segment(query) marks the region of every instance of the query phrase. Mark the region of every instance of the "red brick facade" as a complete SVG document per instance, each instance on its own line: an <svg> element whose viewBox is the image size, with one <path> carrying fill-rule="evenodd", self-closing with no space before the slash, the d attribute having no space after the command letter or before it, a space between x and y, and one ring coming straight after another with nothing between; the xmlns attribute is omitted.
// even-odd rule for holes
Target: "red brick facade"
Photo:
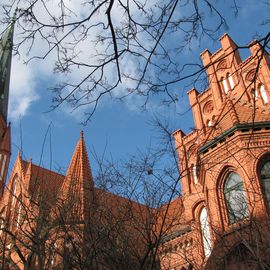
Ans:
<svg viewBox="0 0 270 270"><path fill-rule="evenodd" d="M249 46L252 55L242 62L237 50L237 46L226 33L221 39L222 48L213 54L206 50L201 55L203 64L207 72L209 83L209 88L200 93L196 89L192 89L188 93L194 119L195 130L188 134L184 134L180 129L174 132L181 173L182 196L183 212L179 219L179 224L188 224L177 231L172 225L172 237L165 241L161 250L161 269L270 269L270 230L269 208L270 204L270 111L269 107L270 97L270 61L269 56L259 44L253 41Z"/></svg>
<svg viewBox="0 0 270 270"><path fill-rule="evenodd" d="M202 269L270 269L270 222L269 218L270 194L270 60L266 51L256 42L250 43L251 56L242 61L237 50L237 46L227 34L221 38L221 49L213 54L206 50L201 55L203 64L208 76L209 88L200 93L195 88L188 92L194 119L195 130L187 134L180 130L175 131L174 135L181 174L182 196L158 209L153 209L94 187L93 179L83 135L81 134L66 175L62 175L33 164L32 161L24 161L19 153L6 188L0 202L0 229L1 248L0 261L3 269L65 269L148 269L146 261L157 254L160 266L151 262L151 269L173 270ZM6 122L6 113L0 113L0 191L2 195L10 157L10 128ZM3 92L7 96L7 85ZM154 242L153 235L159 236Z"/></svg>

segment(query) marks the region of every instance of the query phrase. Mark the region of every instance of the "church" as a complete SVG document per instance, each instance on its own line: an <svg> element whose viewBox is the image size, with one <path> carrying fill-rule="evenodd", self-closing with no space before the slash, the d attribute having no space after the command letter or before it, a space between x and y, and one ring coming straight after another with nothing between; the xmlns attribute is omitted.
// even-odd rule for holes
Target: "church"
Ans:
<svg viewBox="0 0 270 270"><path fill-rule="evenodd" d="M156 209L144 205L95 187L83 133L81 133L67 172L63 175L34 164L31 160L23 160L19 152L8 180L7 178L11 153L11 129L7 121L8 102L12 47L13 26L7 30L1 41L0 50L0 263L0 269L102 269L158 269L165 270L218 269L222 270L247 269L270 269L270 88L270 58L265 48L255 41L249 44L250 56L242 61L236 43L225 33L220 39L221 47L215 54L205 50L201 55L203 65L208 77L209 87L201 92L191 88L188 94L194 121L194 129L189 135L180 130L174 132L175 145L180 169L181 196Z"/></svg>

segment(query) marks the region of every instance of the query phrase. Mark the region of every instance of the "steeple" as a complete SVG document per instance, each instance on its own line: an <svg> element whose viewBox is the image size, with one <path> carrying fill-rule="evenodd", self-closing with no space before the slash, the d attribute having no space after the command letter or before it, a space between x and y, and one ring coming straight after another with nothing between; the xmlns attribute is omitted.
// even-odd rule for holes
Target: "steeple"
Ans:
<svg viewBox="0 0 270 270"><path fill-rule="evenodd" d="M10 73L11 69L12 47L14 27L14 22L12 22L8 29L7 29L0 42L0 198L2 197L5 185L11 153L11 139L10 124L7 124L8 101L9 91Z"/></svg>
<svg viewBox="0 0 270 270"><path fill-rule="evenodd" d="M63 184L61 192L61 196L63 197L64 208L67 212L63 214L69 219L75 221L87 220L89 214L88 212L90 207L89 206L93 200L94 187L91 169L85 144L84 139L83 133L81 130L81 135L76 147Z"/></svg>
<svg viewBox="0 0 270 270"><path fill-rule="evenodd" d="M9 92L10 74L11 70L12 48L13 40L14 26L14 22L12 22L8 29L6 31L1 41L0 46L0 113L6 122L7 122L8 102Z"/></svg>

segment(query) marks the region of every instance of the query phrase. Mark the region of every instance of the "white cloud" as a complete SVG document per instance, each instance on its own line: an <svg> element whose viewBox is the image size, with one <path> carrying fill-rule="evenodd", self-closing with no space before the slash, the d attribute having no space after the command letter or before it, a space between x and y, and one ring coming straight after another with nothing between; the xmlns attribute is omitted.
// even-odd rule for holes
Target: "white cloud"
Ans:
<svg viewBox="0 0 270 270"><path fill-rule="evenodd" d="M72 67L71 71L72 73L67 76L60 74L52 75L53 67L58 55L53 51L47 55L45 60L30 61L28 65L21 63L35 55L42 56L50 49L42 38L37 35L34 42L32 49L29 55L27 53L29 43L21 46L20 59L13 58L10 98L9 115L10 119L16 119L20 116L22 117L29 112L32 103L39 99L38 89L40 76L44 80L48 80L51 87L58 82L68 80L68 82L76 84L89 73L92 69ZM97 63L102 52L105 53L107 49L107 43L96 46L94 40L96 35L99 35L104 27L100 26L89 29L90 36L76 46L74 53L77 55L76 60L89 64L93 64ZM72 14L66 17L66 22L70 22L74 19L78 20L85 15L86 6L82 4L85 1L76 1L74 0L65 2L69 9L77 15ZM129 80L122 78L123 82L120 86L113 90L113 97L118 98L127 95L127 89L134 87L134 83ZM121 67L125 73L133 75L137 72L136 68L138 63L134 62L129 56L124 58ZM39 21L50 23L50 19L41 2L37 2L33 10ZM143 98L137 95L131 94L125 99L127 107L133 111L143 103ZM106 82L113 84L116 80L117 76L115 63L111 63L106 69ZM113 18L115 25L120 26L124 19L124 11L117 6L113 10ZM46 2L46 6L51 14L60 15L59 1L53 0ZM80 108L72 114L76 119L80 119L84 118L83 112L91 109L93 105L87 105ZM107 21L105 13L95 18L89 23L94 23L98 20L104 20L105 25ZM63 44L68 44L75 41L73 40L79 37L69 35L63 42ZM103 106L107 106L110 96L104 95L99 105ZM72 110L67 103L62 106L63 112L68 113ZM69 30L67 29L62 32L57 32L58 40ZM101 93L96 90L90 98L94 99ZM21 36L15 36L15 43L19 41ZM46 32L52 30L44 30L45 36ZM17 29L17 33L23 29ZM81 94L77 93L79 98Z"/></svg>
<svg viewBox="0 0 270 270"><path fill-rule="evenodd" d="M11 74L9 106L9 118L13 120L17 120L20 116L22 117L26 114L32 102L33 102L39 99L39 97L35 90L35 86L33 74L33 70L22 63L22 62L13 57Z"/></svg>

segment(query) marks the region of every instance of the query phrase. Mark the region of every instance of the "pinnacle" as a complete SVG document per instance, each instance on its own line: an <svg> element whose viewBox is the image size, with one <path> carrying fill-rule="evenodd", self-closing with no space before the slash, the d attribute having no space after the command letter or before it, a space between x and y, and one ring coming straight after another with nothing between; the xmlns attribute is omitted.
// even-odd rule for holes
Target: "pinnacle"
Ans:
<svg viewBox="0 0 270 270"><path fill-rule="evenodd" d="M82 139L83 141L84 137L84 133L81 129L80 134L80 139Z"/></svg>
<svg viewBox="0 0 270 270"><path fill-rule="evenodd" d="M93 197L93 193L94 187L91 169L86 148L82 130L80 133L80 138L73 154L71 162L67 171L65 179L62 188L63 195L65 200L67 199L71 201L72 208L71 212L78 220L83 214L84 216L87 206Z"/></svg>

